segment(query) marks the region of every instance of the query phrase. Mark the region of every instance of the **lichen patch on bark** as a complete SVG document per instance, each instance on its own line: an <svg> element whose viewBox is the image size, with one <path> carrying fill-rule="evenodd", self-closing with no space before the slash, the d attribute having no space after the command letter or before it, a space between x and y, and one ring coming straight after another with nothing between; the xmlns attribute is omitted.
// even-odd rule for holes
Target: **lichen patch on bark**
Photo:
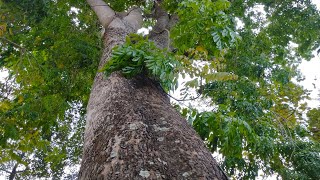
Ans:
<svg viewBox="0 0 320 180"><path fill-rule="evenodd" d="M148 178L150 176L150 172L145 170L141 170L139 174L141 176L145 178Z"/></svg>

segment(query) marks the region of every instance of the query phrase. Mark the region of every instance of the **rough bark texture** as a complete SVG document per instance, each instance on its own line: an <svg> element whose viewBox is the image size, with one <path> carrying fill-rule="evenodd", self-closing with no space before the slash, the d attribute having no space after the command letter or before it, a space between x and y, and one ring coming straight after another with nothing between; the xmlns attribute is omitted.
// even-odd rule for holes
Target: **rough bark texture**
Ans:
<svg viewBox="0 0 320 180"><path fill-rule="evenodd" d="M91 94L87 111L87 123L85 133L85 139L82 163L79 176L79 179L87 180L92 179L104 179L108 180L117 179L121 180L152 179L190 179L194 180L203 179L227 179L224 175L202 141L191 127L171 105L167 96L150 80L146 77L140 76L128 80L115 71L107 79L102 73L98 73L95 79ZM136 28L132 26L124 19L115 17L106 30L104 38L105 44L105 50L100 65L101 68L110 56L111 50L114 46L123 42L127 34L136 31Z"/></svg>

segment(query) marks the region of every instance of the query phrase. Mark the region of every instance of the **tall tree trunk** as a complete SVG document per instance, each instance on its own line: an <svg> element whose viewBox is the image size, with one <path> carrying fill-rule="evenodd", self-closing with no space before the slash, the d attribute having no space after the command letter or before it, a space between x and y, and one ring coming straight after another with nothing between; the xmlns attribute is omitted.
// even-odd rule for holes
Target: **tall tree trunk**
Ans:
<svg viewBox="0 0 320 180"><path fill-rule="evenodd" d="M140 76L131 79L127 79L115 72L106 78L101 72L96 75L89 102L87 109L87 121L85 133L83 157L79 175L79 179L87 180L92 179L104 179L108 180L117 179L121 180L150 179L226 179L226 177L220 169L210 153L206 148L203 142L192 128L171 105L166 94L162 91L150 80L146 77ZM128 34L136 31L138 27L131 23L133 19L114 17L110 24L107 26L104 37L104 41L105 49L100 64L100 68L104 65L106 61L110 56L112 48L116 45L123 43L125 38Z"/></svg>

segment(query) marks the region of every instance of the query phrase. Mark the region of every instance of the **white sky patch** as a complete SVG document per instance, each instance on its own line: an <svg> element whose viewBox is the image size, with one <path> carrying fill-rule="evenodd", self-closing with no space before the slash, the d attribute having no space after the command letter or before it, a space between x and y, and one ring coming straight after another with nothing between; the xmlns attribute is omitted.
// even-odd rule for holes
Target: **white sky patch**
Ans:
<svg viewBox="0 0 320 180"><path fill-rule="evenodd" d="M4 81L7 76L8 78L8 74L9 75L7 70L3 69L0 69L0 82L3 82Z"/></svg>
<svg viewBox="0 0 320 180"><path fill-rule="evenodd" d="M310 61L302 61L302 62L299 66L299 68L305 77L305 80L299 83L302 85L307 89L311 91L310 97L313 98L310 100L306 102L308 102L308 106L312 108L316 108L320 106L320 58L320 53L318 56L315 51L314 54L315 57ZM317 7L319 11L320 9L320 0L312 0L312 1Z"/></svg>
<svg viewBox="0 0 320 180"><path fill-rule="evenodd" d="M237 26L236 27L237 29L241 29L244 28L244 24L243 21L242 21L238 18L237 17L235 18Z"/></svg>
<svg viewBox="0 0 320 180"><path fill-rule="evenodd" d="M313 3L314 4L316 5L319 10L320 10L320 0L311 0Z"/></svg>
<svg viewBox="0 0 320 180"><path fill-rule="evenodd" d="M299 83L302 85L307 89L311 91L310 97L313 98L310 100L306 102L308 102L308 106L312 108L315 108L320 106L320 96L319 98L320 90L320 54L318 55L317 55L310 61L302 61L302 62L299 66L299 68L305 77L305 80Z"/></svg>
<svg viewBox="0 0 320 180"><path fill-rule="evenodd" d="M264 5L262 5L258 4L253 7L247 10L246 14L250 14L252 13L255 15L251 17L251 21L255 23L259 23L260 27L255 28L257 29L252 29L254 33L258 34L260 32L261 28L267 27L269 25L269 21L268 23L266 14L267 15L264 9Z"/></svg>
<svg viewBox="0 0 320 180"><path fill-rule="evenodd" d="M144 27L140 29L136 32L139 34L145 35L149 34L149 33L152 29L152 27L144 28Z"/></svg>
<svg viewBox="0 0 320 180"><path fill-rule="evenodd" d="M71 7L69 12L68 10L68 15L71 16L73 14L78 14L80 11L80 9L73 7ZM77 18L73 18L72 21L76 26L79 26L80 22L81 21Z"/></svg>

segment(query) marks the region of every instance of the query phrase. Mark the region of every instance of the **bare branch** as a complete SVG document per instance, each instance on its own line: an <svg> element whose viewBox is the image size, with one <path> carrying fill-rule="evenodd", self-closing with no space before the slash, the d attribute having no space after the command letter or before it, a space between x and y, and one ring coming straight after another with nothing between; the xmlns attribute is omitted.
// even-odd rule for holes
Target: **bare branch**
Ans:
<svg viewBox="0 0 320 180"><path fill-rule="evenodd" d="M96 13L101 24L104 28L107 28L110 23L111 23L115 16L115 11L110 8L103 0L87 0L87 3L91 6L92 10Z"/></svg>
<svg viewBox="0 0 320 180"><path fill-rule="evenodd" d="M169 22L169 16L167 12L163 9L159 3L160 2L155 1L155 14L154 14L157 21L155 27L154 25L153 30L157 32L161 32L165 30L166 29Z"/></svg>

